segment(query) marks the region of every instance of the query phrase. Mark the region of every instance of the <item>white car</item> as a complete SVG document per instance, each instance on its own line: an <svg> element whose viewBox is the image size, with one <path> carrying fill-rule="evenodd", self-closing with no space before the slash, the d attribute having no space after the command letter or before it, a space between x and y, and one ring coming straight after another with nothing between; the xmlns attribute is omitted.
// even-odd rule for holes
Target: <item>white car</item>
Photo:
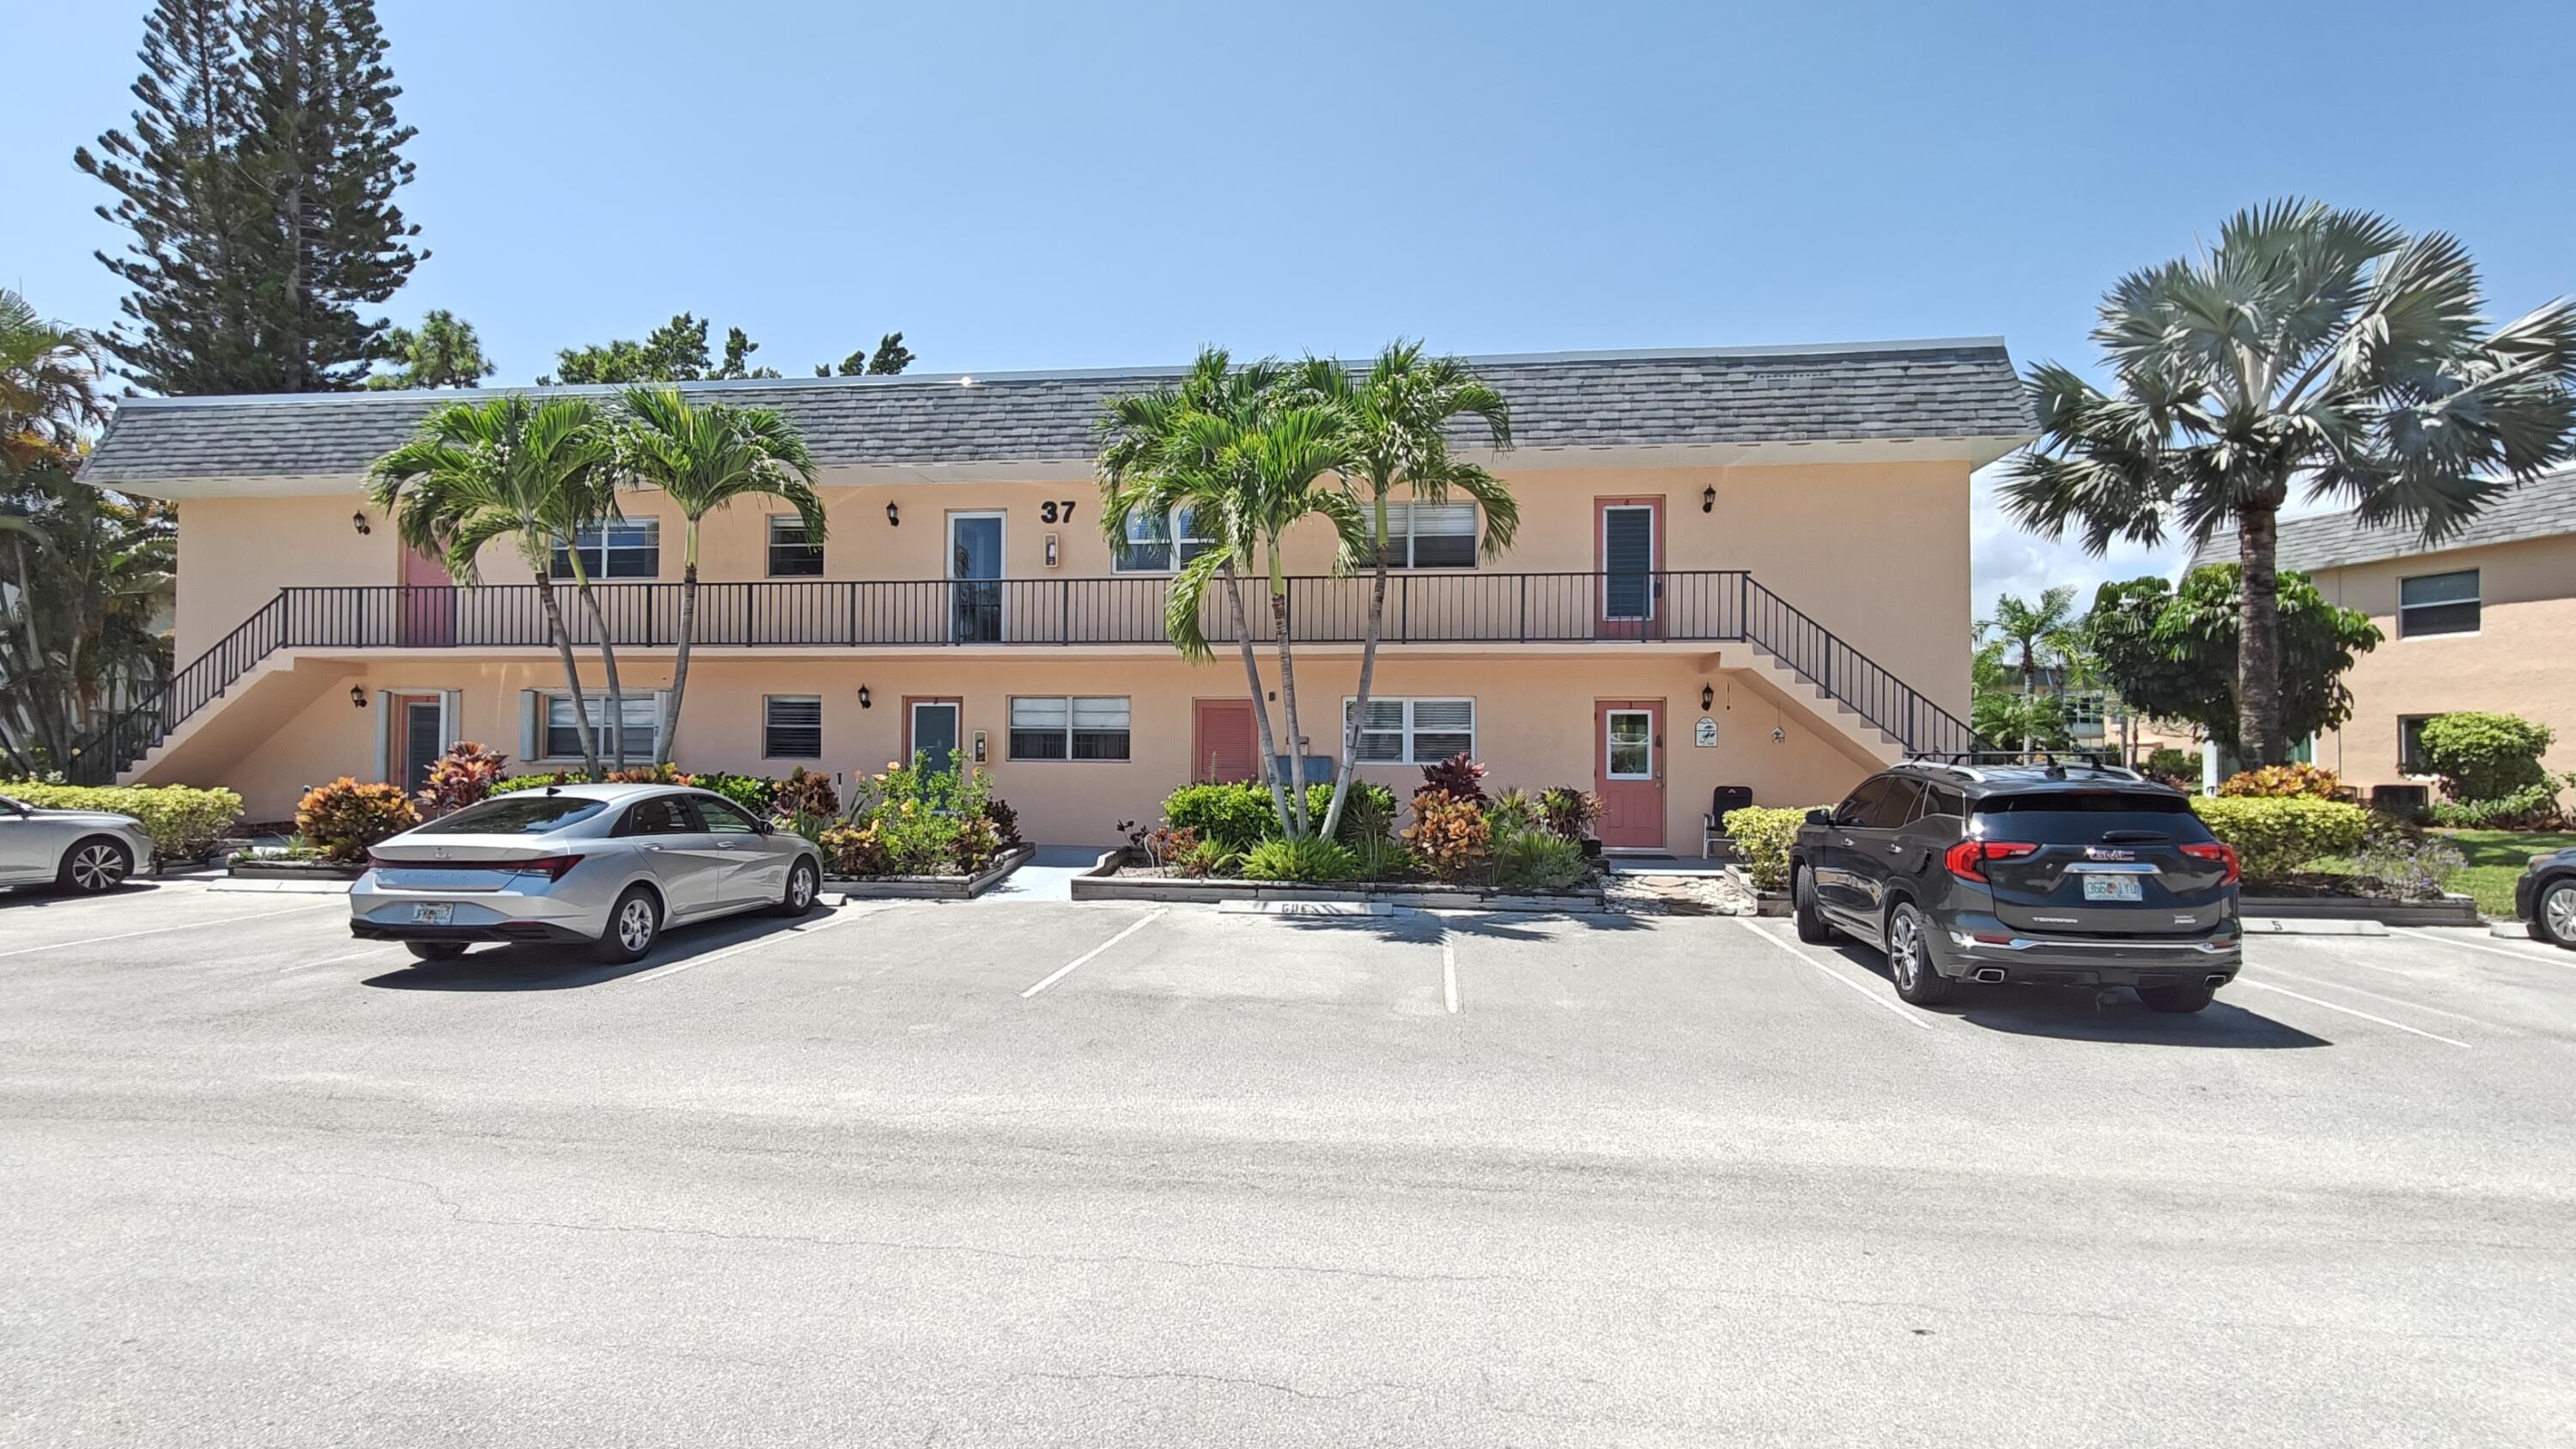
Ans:
<svg viewBox="0 0 2576 1449"><path fill-rule="evenodd" d="M52 884L69 891L100 893L114 888L152 859L153 843L135 818L112 812L40 808L0 796L0 885Z"/></svg>
<svg viewBox="0 0 2576 1449"><path fill-rule="evenodd" d="M425 961L454 958L478 941L586 943L602 960L627 963L648 954L664 927L758 909L801 915L813 906L821 884L821 858L810 841L772 827L719 794L668 785L583 784L501 794L379 843L350 892L353 936L402 942Z"/></svg>

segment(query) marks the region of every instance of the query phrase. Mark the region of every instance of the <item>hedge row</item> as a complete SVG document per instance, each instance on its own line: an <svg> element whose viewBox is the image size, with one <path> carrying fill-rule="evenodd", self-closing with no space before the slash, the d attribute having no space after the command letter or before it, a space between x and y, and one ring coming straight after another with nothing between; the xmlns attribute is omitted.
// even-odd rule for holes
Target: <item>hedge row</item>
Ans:
<svg viewBox="0 0 2576 1449"><path fill-rule="evenodd" d="M240 795L228 789L179 786L75 786L26 781L0 782L0 794L34 807L112 812L135 818L154 842L156 861L194 860L207 855L224 832L240 819L244 808Z"/></svg>

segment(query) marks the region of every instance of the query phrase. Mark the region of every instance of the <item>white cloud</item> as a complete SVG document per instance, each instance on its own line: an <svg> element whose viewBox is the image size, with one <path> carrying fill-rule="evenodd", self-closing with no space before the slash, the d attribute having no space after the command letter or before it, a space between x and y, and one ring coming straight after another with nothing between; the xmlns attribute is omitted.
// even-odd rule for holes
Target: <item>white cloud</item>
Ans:
<svg viewBox="0 0 2576 1449"><path fill-rule="evenodd" d="M2054 539L2027 532L2016 524L1995 494L2000 464L1979 471L1972 479L1972 594L1978 619L1989 616L1997 596L2007 593L2034 600L2048 587L2073 585L2078 609L2089 608L2096 589L2103 582L2157 574L2174 578L2190 552L2188 541L2170 536L2154 549L2127 543L2116 543L2105 556L2091 556L2076 536Z"/></svg>

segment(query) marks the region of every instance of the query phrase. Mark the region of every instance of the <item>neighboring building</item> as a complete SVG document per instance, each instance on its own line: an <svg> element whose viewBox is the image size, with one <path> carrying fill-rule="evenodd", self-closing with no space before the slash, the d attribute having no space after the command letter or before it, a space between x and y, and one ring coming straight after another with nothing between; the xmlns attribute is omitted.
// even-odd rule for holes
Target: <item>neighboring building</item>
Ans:
<svg viewBox="0 0 2576 1449"><path fill-rule="evenodd" d="M2347 724L2315 740L2314 760L2366 793L2385 786L2424 791L2434 785L2416 754L2420 726L2433 715L2464 710L2510 713L2550 725L2558 739L2545 764L2560 774L2576 768L2576 674L2568 667L2576 642L2576 469L2516 487L2451 538L2427 548L2412 527L2363 527L2351 513L2286 520L2279 529L2278 567L2307 573L2329 601L2370 614L2385 640L2345 677L2356 707ZM2221 533L2195 553L2190 566L2238 561L2236 536Z"/></svg>
<svg viewBox="0 0 2576 1449"><path fill-rule="evenodd" d="M1744 783L1768 804L1824 802L1903 750L1967 747L1970 473L2030 438L2013 366L1997 339L1842 346L1507 356L1476 364L1513 404L1517 449L1490 460L1515 488L1523 525L1507 557L1477 558L1472 507L1419 505L1398 512L1399 553L1364 749L1368 776L1409 790L1419 763L1466 749L1502 784L1590 786L1607 798L1606 844L1691 850L1714 786ZM1256 772L1253 720L1236 654L1192 668L1163 639L1168 570L1195 547L1188 524L1115 550L1100 536L1092 465L1103 398L1163 383L1172 370L694 383L692 395L779 408L801 429L821 467L830 536L811 548L782 509L746 501L706 522L697 644L675 756L684 769L870 771L914 750L957 748L985 765L1033 839L1096 843L1190 778ZM364 470L453 392L127 401L82 477L180 502L179 681L167 708L134 720L78 764L87 776L232 785L256 818L284 816L302 786L342 774L410 781L452 739L479 739L534 765L571 762L570 702L523 564L505 547L486 553L479 587L455 589L435 564L408 557L362 495ZM641 756L665 721L682 526L653 493L638 493L606 533L577 540L602 585ZM1329 576L1330 538L1319 526L1290 541L1302 715L1309 751L1330 758L1355 676L1367 581Z"/></svg>

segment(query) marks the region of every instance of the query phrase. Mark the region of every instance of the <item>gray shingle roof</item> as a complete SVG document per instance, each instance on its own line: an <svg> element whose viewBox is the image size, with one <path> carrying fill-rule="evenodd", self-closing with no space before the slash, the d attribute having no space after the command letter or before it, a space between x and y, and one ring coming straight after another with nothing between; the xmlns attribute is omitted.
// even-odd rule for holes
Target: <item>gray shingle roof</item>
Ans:
<svg viewBox="0 0 2576 1449"><path fill-rule="evenodd" d="M1479 372L1513 404L1516 441L1523 447L1600 447L1817 441L2019 438L2031 430L2015 373L2000 338L1819 347L1509 355L1475 359ZM1178 371L1166 368L1076 372L760 381L686 385L734 404L776 407L799 426L818 462L828 466L1051 463L1088 459L1095 450L1094 423L1105 397L1154 385ZM381 392L321 395L128 400L82 470L87 482L138 486L186 480L351 476L403 440L430 408L457 399L455 392ZM606 395L605 387L517 390Z"/></svg>
<svg viewBox="0 0 2576 1449"><path fill-rule="evenodd" d="M2438 551L2576 534L2576 468L2542 477L2508 492L2454 535L2427 547L2417 528L2402 524L2360 525L2355 514L2348 513L2284 520L2279 526L2276 560L2278 567L2308 572ZM2217 534L2195 550L2189 567L2238 561L2238 535L2232 531Z"/></svg>

